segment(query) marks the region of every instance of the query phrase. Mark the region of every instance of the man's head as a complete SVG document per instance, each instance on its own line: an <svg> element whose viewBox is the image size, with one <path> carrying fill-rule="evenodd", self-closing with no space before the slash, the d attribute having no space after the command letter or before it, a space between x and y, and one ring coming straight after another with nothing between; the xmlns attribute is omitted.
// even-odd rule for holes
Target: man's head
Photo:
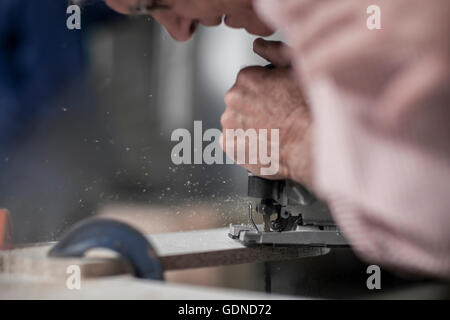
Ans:
<svg viewBox="0 0 450 320"><path fill-rule="evenodd" d="M269 36L272 32L259 18L255 13L253 9L252 0L106 0L107 4L114 9L119 12L128 14L133 13L147 12L151 13L154 18L166 28L173 38L179 41L184 41L189 39L193 34L199 24L210 26L215 26L220 24L224 20L225 24L233 28L244 28L250 33L262 36Z"/></svg>

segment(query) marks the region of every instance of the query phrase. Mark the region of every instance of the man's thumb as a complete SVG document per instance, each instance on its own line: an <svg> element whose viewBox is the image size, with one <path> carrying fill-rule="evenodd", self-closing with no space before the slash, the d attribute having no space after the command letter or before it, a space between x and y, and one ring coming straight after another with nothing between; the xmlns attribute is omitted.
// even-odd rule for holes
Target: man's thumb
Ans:
<svg viewBox="0 0 450 320"><path fill-rule="evenodd" d="M263 58L267 60L276 67L289 67L291 64L289 52L289 48L283 43L278 41L268 41L261 38L257 38L253 44L253 48L254 52Z"/></svg>

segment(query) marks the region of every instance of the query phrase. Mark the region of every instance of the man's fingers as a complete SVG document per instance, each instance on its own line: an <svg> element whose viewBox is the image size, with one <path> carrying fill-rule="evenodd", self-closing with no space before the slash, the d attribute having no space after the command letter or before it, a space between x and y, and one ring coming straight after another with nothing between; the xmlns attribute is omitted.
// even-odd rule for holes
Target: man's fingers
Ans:
<svg viewBox="0 0 450 320"><path fill-rule="evenodd" d="M243 69L238 73L235 85L232 89L238 88L241 90L245 90L248 92L254 91L256 92L260 87L262 83L269 75L268 69L261 66L250 66ZM232 91L234 90L229 90Z"/></svg>
<svg viewBox="0 0 450 320"><path fill-rule="evenodd" d="M254 41L253 48L254 52L263 58L267 60L275 66L278 67L289 67L291 63L290 58L289 49L284 43L277 41L269 41L259 38Z"/></svg>

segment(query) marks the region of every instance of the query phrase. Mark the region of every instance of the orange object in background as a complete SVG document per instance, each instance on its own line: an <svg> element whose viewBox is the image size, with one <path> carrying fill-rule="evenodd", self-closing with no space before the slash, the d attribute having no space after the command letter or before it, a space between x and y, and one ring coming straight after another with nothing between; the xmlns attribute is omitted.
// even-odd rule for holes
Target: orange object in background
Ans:
<svg viewBox="0 0 450 320"><path fill-rule="evenodd" d="M12 248L12 232L10 215L8 211L4 209L0 209L0 250L7 250Z"/></svg>

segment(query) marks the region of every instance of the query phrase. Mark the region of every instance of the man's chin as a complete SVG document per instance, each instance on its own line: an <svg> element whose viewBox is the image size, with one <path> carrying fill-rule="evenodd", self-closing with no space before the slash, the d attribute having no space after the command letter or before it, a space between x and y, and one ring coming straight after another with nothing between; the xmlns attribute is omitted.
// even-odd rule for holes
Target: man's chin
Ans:
<svg viewBox="0 0 450 320"><path fill-rule="evenodd" d="M270 29L266 28L259 28L255 29L254 27L245 27L244 29L250 34L262 37L267 37L272 35L276 32Z"/></svg>
<svg viewBox="0 0 450 320"><path fill-rule="evenodd" d="M274 31L258 32L251 32L247 30L250 34L262 37L267 37L271 36L275 33Z"/></svg>

